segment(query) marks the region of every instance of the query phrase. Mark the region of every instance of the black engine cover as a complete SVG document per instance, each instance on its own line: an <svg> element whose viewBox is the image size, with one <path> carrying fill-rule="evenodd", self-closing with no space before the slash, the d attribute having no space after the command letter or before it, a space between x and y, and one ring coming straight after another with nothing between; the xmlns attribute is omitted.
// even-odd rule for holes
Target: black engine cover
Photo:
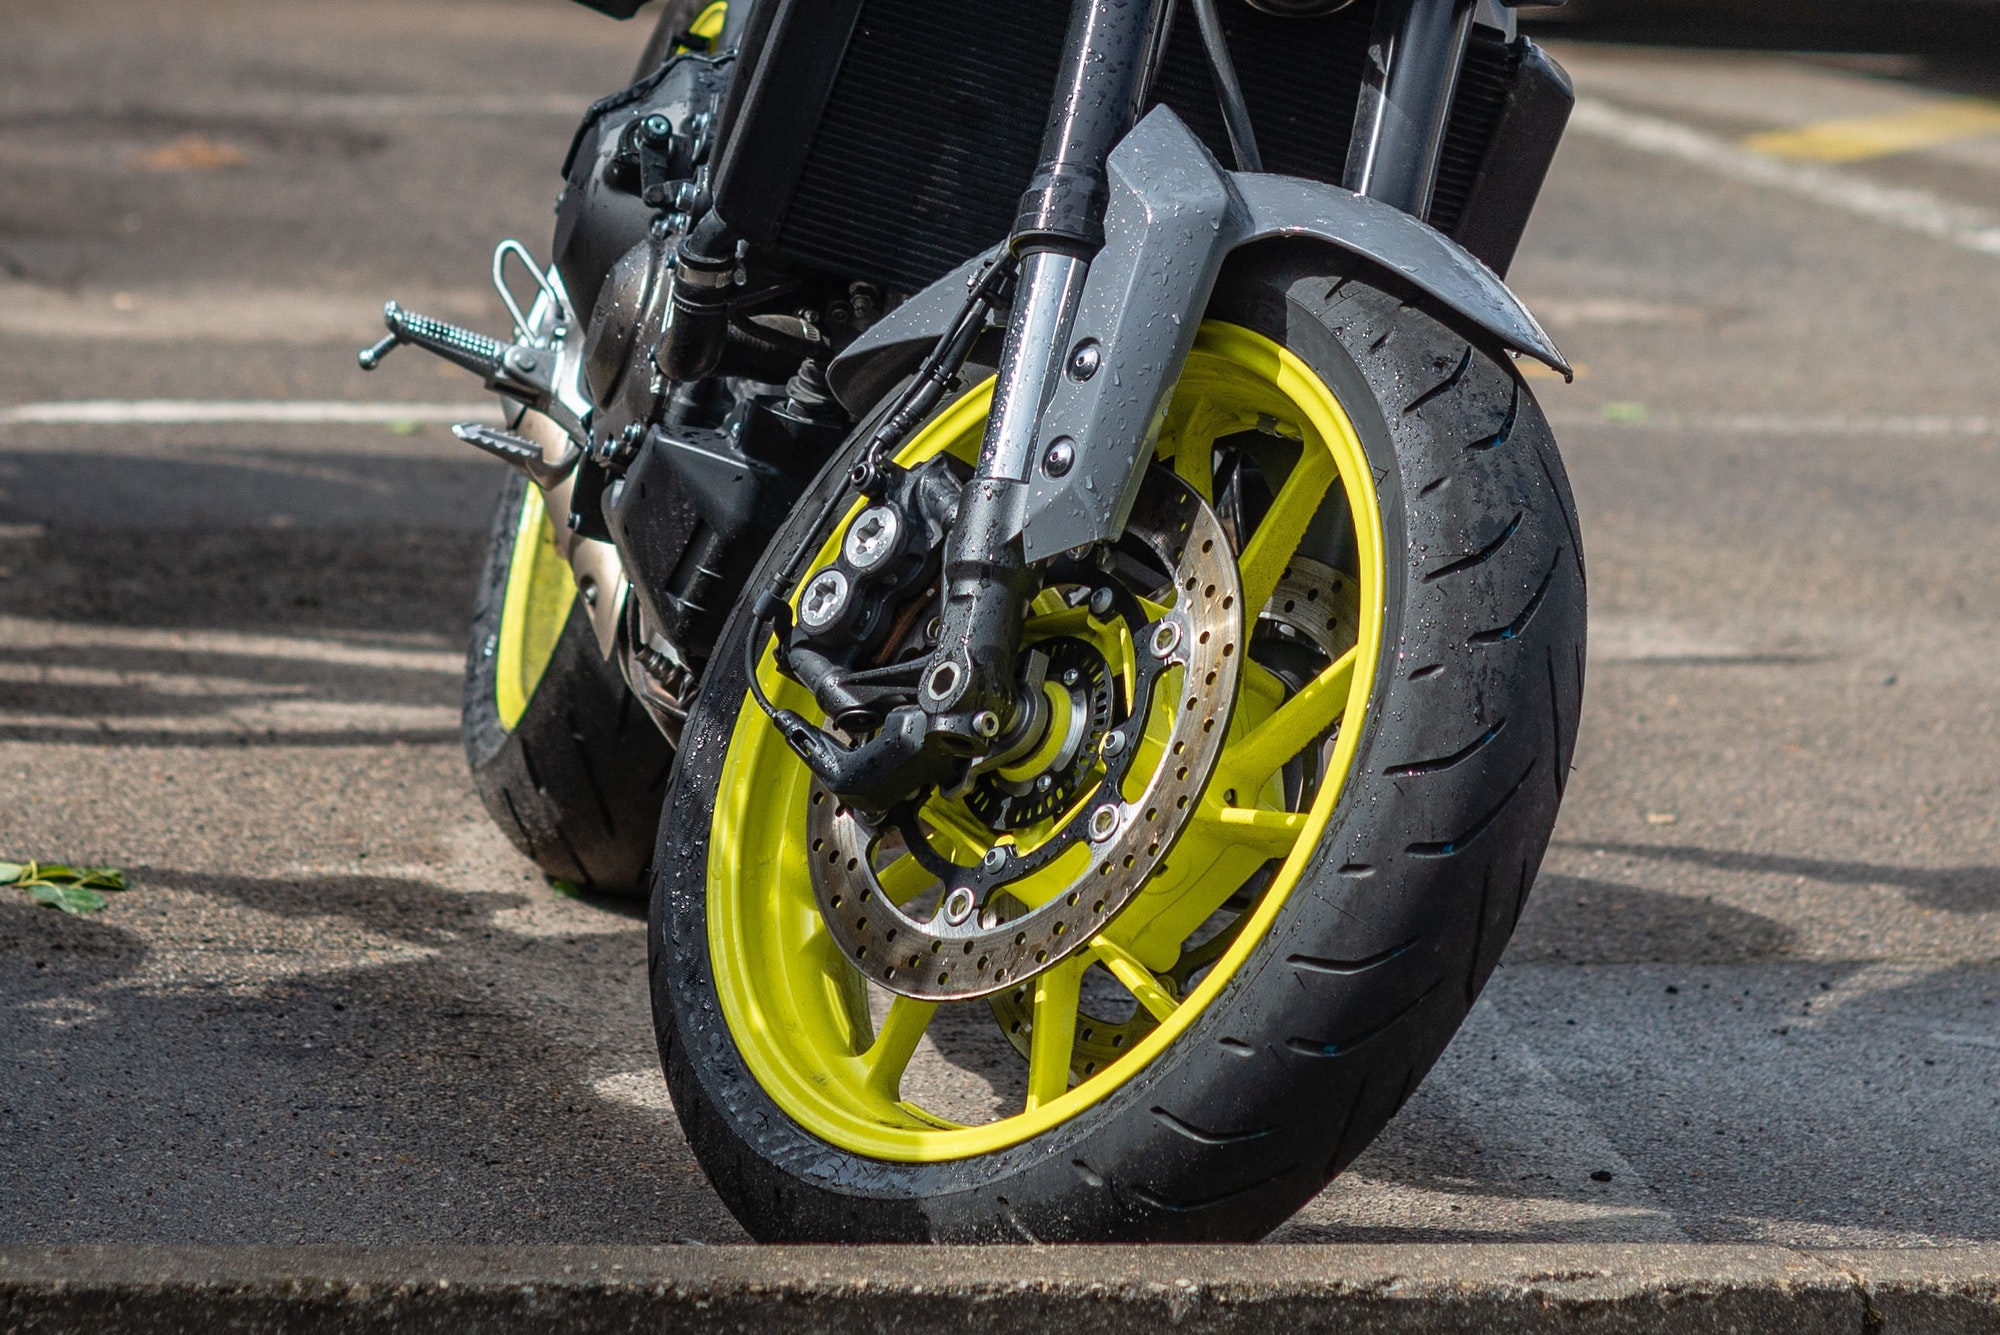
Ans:
<svg viewBox="0 0 2000 1335"><path fill-rule="evenodd" d="M579 316L588 322L606 276L619 259L645 238L659 212L642 201L633 140L634 126L652 116L663 116L690 145L696 140L695 117L713 112L726 86L730 60L685 54L636 85L596 106L577 137L567 169L566 185L558 201L553 259Z"/></svg>

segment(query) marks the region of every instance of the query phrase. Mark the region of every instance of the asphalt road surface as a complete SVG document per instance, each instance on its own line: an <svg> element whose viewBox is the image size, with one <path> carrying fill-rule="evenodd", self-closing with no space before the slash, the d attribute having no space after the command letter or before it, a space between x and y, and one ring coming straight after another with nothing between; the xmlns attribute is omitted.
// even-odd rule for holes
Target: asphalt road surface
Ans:
<svg viewBox="0 0 2000 1335"><path fill-rule="evenodd" d="M726 1241L741 1237L685 1148L656 1072L635 910L555 896L489 826L468 786L456 737L457 661L496 473L435 424L477 386L408 352L371 380L353 368L383 298L500 327L483 275L497 237L545 246L560 157L577 109L627 76L642 34L556 0L361 0L282 6L239 0L9 0L0 52L0 856L113 862L139 885L98 916L67 918L0 890L0 1232L7 1241ZM1585 726L1557 842L1502 968L1446 1058L1370 1152L1279 1236L1285 1239L1706 1240L1903 1245L2000 1238L2000 673L2000 108L2000 62L1968 54L1740 52L1706 19L1681 34L1702 50L1620 45L1601 23L1559 46L1584 99L1512 278L1581 368L1576 385L1535 381L1558 425L1587 531L1593 619ZM400 404L369 422L132 422L134 400Z"/></svg>

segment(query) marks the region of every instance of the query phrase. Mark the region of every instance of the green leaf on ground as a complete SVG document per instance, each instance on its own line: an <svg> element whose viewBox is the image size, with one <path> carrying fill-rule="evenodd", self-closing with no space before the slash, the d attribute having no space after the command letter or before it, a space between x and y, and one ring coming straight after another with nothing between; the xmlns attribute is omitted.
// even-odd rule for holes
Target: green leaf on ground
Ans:
<svg viewBox="0 0 2000 1335"><path fill-rule="evenodd" d="M96 891L76 884L39 883L29 887L28 893L36 901L70 914L82 914L98 911L106 907L107 900Z"/></svg>
<svg viewBox="0 0 2000 1335"><path fill-rule="evenodd" d="M558 894L572 898L581 898L583 893L582 888L573 882L560 878L551 878L550 883L551 888Z"/></svg>
<svg viewBox="0 0 2000 1335"><path fill-rule="evenodd" d="M0 884L12 884L22 889L38 902L65 912L78 914L97 911L107 906L101 891L122 892L130 887L121 869L109 867L78 867L58 863L44 864L31 861L26 863L0 862Z"/></svg>

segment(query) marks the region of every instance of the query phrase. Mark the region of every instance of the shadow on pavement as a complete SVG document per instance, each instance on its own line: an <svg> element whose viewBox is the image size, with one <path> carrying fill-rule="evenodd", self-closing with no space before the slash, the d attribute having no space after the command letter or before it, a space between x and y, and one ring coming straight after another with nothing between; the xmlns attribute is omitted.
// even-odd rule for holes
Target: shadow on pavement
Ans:
<svg viewBox="0 0 2000 1335"><path fill-rule="evenodd" d="M643 1015L644 953L637 930L553 935L510 931L499 918L523 902L516 893L464 894L401 877L253 878L144 868L121 910L171 915L171 925L72 917L0 896L0 1181L0 1231L15 1242L666 1242L695 1235L714 1242L741 1238L666 1116L601 1097L592 1079L652 1063L649 1042L605 1050L603 1011Z"/></svg>
<svg viewBox="0 0 2000 1335"><path fill-rule="evenodd" d="M1985 866L1932 868L1901 866L1680 846L1591 842L1587 847L1642 860L1673 862L1727 872L1800 876L1833 884L1892 885L1906 890L1917 906L1957 913L1983 913L2000 911L2000 868Z"/></svg>

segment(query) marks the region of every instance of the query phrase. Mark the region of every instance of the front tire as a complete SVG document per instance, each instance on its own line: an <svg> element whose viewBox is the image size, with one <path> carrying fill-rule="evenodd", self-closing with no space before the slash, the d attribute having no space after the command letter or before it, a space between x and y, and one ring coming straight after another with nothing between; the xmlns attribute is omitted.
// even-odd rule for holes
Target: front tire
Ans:
<svg viewBox="0 0 2000 1335"><path fill-rule="evenodd" d="M1160 1018L1119 1029L1129 1046L1084 1063L1093 1014L1053 983L927 1011L867 986L815 917L801 829L809 785L748 698L739 654L719 654L686 729L686 751L662 828L651 920L652 992L663 1064L686 1135L725 1201L754 1237L776 1241L1254 1240L1302 1207L1377 1134L1441 1053L1499 957L1544 854L1570 762L1583 685L1584 577L1572 500L1544 418L1512 365L1392 282L1316 248L1276 246L1238 256L1225 271L1169 418L1165 462L1226 507L1216 462L1251 456L1268 487L1232 504L1247 609L1271 578L1265 525L1317 562L1329 591L1353 583L1354 630L1289 677L1283 588L1264 605L1262 677L1274 680L1296 754L1251 797L1222 793L1233 827L1186 824L1171 859L1207 868L1191 887L1223 952L1187 936L1179 965L1145 978L1115 938L1149 911L1144 893L1099 936L1118 982ZM1047 1014L1072 1026L1054 1084L1024 1035L1027 1103L977 1124L941 1117L901 1066L883 1080L884 1048L906 1063L924 1033L946 1075L976 1067L997 1092L1009 1077L990 1045L973 1057L966 1036L994 1018L1033 1029ZM1318 441L1332 454L1333 479L1287 497ZM777 536L762 571L803 544L822 548L801 517ZM916 451L943 429L978 436L947 409L910 444ZM1228 748L1257 736L1247 684ZM809 517L840 480L840 460L795 512ZM1339 643L1353 644L1351 685L1333 697ZM740 608L720 642L741 644L749 623ZM1215 775L1249 772L1226 747ZM1232 403L1228 385L1263 378ZM1182 405L1205 385L1222 398Z"/></svg>

